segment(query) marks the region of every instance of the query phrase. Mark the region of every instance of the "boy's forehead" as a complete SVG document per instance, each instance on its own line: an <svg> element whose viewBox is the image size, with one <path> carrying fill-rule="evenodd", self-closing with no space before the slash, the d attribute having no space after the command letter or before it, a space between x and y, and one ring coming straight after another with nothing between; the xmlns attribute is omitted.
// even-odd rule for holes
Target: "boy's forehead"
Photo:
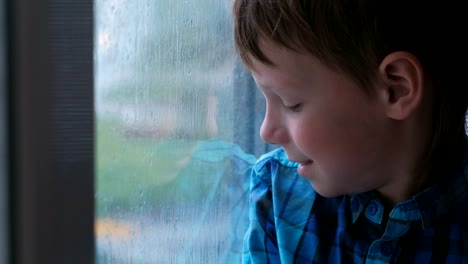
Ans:
<svg viewBox="0 0 468 264"><path fill-rule="evenodd" d="M314 69L306 64L301 62L293 65L284 61L273 60L275 64L273 65L268 65L256 59L252 58L251 68L251 72L254 79L258 87L263 90L267 90L274 91L283 87L291 87L298 86L310 78L311 74Z"/></svg>
<svg viewBox="0 0 468 264"><path fill-rule="evenodd" d="M270 88L276 85L280 80L280 73L279 75L275 66L272 66L266 65L256 60L252 60L252 64L251 69L252 76L257 86L263 89L272 89Z"/></svg>
<svg viewBox="0 0 468 264"><path fill-rule="evenodd" d="M274 65L267 65L257 60L252 60L252 68L251 70L252 76L258 88L265 92L266 91L275 91L281 87L287 87L291 86L291 81L290 83L291 78L281 70L281 69Z"/></svg>
<svg viewBox="0 0 468 264"><path fill-rule="evenodd" d="M265 38L259 38L258 42L258 46L260 50L269 60L273 61L276 59L280 59L288 53L292 51L291 50L274 42L273 40Z"/></svg>

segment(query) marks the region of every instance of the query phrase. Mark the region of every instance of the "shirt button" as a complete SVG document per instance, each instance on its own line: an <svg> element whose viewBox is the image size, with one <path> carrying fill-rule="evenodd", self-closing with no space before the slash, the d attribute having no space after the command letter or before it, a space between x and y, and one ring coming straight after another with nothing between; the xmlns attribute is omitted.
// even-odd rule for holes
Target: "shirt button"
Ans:
<svg viewBox="0 0 468 264"><path fill-rule="evenodd" d="M374 216L376 214L378 207L377 209L377 205L375 201L372 201L369 205L367 209L368 214L372 216Z"/></svg>

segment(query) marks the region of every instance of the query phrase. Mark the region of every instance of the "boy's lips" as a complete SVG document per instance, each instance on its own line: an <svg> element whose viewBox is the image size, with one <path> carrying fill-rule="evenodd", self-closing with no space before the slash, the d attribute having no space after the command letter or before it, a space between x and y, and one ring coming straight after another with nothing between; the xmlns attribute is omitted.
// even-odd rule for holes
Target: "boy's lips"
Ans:
<svg viewBox="0 0 468 264"><path fill-rule="evenodd" d="M298 163L300 167L301 166L305 166L310 164L314 162L310 159L304 160L306 159L292 159L288 157L288 160L292 162Z"/></svg>
<svg viewBox="0 0 468 264"><path fill-rule="evenodd" d="M314 162L311 160L307 160L305 161L298 162L300 166L305 166L310 164Z"/></svg>
<svg viewBox="0 0 468 264"><path fill-rule="evenodd" d="M299 175L304 176L308 175L312 164L313 164L313 161L311 160L308 160L299 162L298 161L299 165L297 169L299 174Z"/></svg>

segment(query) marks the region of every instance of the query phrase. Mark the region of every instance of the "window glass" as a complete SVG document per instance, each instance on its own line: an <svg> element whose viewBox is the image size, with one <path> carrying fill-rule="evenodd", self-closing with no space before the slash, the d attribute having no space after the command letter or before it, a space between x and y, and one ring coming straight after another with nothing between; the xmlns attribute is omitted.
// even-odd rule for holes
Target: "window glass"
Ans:
<svg viewBox="0 0 468 264"><path fill-rule="evenodd" d="M248 186L249 168L257 156L270 148L258 139L257 131L263 115L264 103L262 97L256 90L251 76L242 68L235 54L232 37L231 0L95 0L95 99L96 127L96 263L239 263L242 238L247 222L246 210L247 202L245 191Z"/></svg>

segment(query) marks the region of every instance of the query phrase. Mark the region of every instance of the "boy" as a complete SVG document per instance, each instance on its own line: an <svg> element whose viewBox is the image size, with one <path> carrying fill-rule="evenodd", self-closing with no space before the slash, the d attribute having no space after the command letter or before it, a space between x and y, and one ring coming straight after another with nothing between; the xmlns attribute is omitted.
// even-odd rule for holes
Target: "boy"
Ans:
<svg viewBox="0 0 468 264"><path fill-rule="evenodd" d="M244 239L243 263L468 263L468 157L465 129L465 117L467 106L467 90L464 84L464 69L455 66L465 62L467 45L462 36L466 16L461 8L435 1L392 0L234 0L235 38L237 50L266 98L267 108L260 134L265 141L282 146L258 159L252 174L250 189L250 225Z"/></svg>

